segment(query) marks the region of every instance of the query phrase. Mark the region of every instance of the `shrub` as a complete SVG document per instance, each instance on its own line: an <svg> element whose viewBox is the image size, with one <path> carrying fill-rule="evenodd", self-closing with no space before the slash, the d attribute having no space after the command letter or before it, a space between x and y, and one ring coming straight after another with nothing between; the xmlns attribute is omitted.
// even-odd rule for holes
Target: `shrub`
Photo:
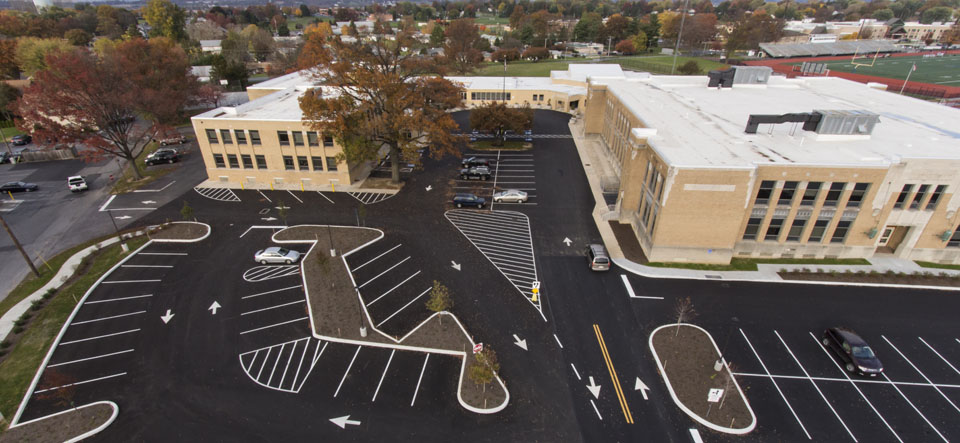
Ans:
<svg viewBox="0 0 960 443"><path fill-rule="evenodd" d="M699 65L696 61L690 60L679 67L678 70L679 73L685 75L698 75L702 73L701 69Z"/></svg>
<svg viewBox="0 0 960 443"><path fill-rule="evenodd" d="M862 276L866 274L866 271L861 269L856 271L856 274Z"/></svg>
<svg viewBox="0 0 960 443"><path fill-rule="evenodd" d="M19 334L23 332L24 330L25 329L21 326L17 326L13 329L13 333L15 334Z"/></svg>
<svg viewBox="0 0 960 443"><path fill-rule="evenodd" d="M30 310L35 311L40 310L43 306L43 300L42 299L31 302L31 305Z"/></svg>
<svg viewBox="0 0 960 443"><path fill-rule="evenodd" d="M4 340L6 341L0 342L0 349L5 349L11 346L12 344L11 342Z"/></svg>
<svg viewBox="0 0 960 443"><path fill-rule="evenodd" d="M883 273L888 276L893 276L895 275L895 271L891 270L888 270Z"/></svg>

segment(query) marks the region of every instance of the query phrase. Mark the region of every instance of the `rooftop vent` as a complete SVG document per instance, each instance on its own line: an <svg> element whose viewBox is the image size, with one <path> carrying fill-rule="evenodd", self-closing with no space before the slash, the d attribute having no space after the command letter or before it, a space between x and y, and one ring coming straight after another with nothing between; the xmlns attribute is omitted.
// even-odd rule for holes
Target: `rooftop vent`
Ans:
<svg viewBox="0 0 960 443"><path fill-rule="evenodd" d="M842 135L869 135L879 121L879 115L868 111L846 110L816 110L809 113L794 113L778 115L772 115L754 114L749 117L745 131L749 134L756 134L759 124L777 124L790 122L803 123L803 130L815 132L819 134Z"/></svg>
<svg viewBox="0 0 960 443"><path fill-rule="evenodd" d="M709 78L708 87L731 87L736 84L766 84L772 74L772 68L765 66L734 66L724 71L716 70L711 71L707 74Z"/></svg>

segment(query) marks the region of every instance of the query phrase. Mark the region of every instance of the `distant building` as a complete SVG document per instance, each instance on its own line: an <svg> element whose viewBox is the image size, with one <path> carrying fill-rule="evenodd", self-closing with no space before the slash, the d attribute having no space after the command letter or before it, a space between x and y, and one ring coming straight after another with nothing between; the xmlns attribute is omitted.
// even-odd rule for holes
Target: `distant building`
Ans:
<svg viewBox="0 0 960 443"><path fill-rule="evenodd" d="M222 50L221 44L222 40L200 40L201 51L205 53L216 54L220 54Z"/></svg>

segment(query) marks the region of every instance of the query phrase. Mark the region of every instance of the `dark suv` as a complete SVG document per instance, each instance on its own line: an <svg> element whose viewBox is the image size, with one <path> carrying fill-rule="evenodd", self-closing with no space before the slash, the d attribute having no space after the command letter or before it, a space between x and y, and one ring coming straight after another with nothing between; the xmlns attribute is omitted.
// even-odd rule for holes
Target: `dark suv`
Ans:
<svg viewBox="0 0 960 443"><path fill-rule="evenodd" d="M462 159L461 166L463 168L468 168L475 167L479 166L490 167L490 161L486 159L475 157L470 157Z"/></svg>
<svg viewBox="0 0 960 443"><path fill-rule="evenodd" d="M461 169L460 174L461 179L466 180L475 179L479 179L485 181L489 179L491 175L490 169L485 166L476 166L478 167L473 167Z"/></svg>
<svg viewBox="0 0 960 443"><path fill-rule="evenodd" d="M482 208L485 203L485 199L477 196L473 194L456 194L452 201L457 208L461 208L465 206L474 206L478 208Z"/></svg>
<svg viewBox="0 0 960 443"><path fill-rule="evenodd" d="M164 163L173 163L179 161L179 157L175 150L169 149L161 149L147 156L145 163L147 165L154 165Z"/></svg>

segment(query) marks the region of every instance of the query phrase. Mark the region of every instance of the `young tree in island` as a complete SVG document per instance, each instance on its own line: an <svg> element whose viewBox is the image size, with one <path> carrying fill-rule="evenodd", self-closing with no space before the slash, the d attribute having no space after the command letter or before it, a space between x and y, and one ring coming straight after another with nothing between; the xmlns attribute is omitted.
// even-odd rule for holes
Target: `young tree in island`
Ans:
<svg viewBox="0 0 960 443"><path fill-rule="evenodd" d="M470 366L468 376L476 384L482 384L484 394L486 385L493 381L500 366L496 354L491 346L485 345L482 351L474 355L475 362Z"/></svg>
<svg viewBox="0 0 960 443"><path fill-rule="evenodd" d="M477 68L483 60L483 55L477 48L481 40L478 29L471 19L459 19L451 22L445 31L446 39L444 46L444 56L448 64L454 72L463 75Z"/></svg>
<svg viewBox="0 0 960 443"><path fill-rule="evenodd" d="M433 158L456 152L465 137L453 134L458 125L447 112L462 105L462 88L443 78L430 75L434 68L412 50L419 45L409 32L400 32L394 40L378 39L348 43L334 38L327 46L310 51L317 57L314 73L318 87L304 93L300 100L304 121L313 129L333 135L343 149L337 160L351 163L378 160L380 149L387 146L392 166L392 183L400 183L399 166L404 158L418 161L417 150L426 147Z"/></svg>
<svg viewBox="0 0 960 443"><path fill-rule="evenodd" d="M691 321L697 314L691 301L689 296L677 299L674 308L674 314L676 315L677 323L677 336L679 333L680 324Z"/></svg>
<svg viewBox="0 0 960 443"><path fill-rule="evenodd" d="M189 74L190 65L182 49L167 38L154 38L149 41L137 39L119 43L115 49L98 56L84 49L71 50L47 57L47 68L38 72L14 107L18 115L17 126L22 130L33 133L41 143L82 143L91 149L81 151L87 159L114 156L125 159L129 162L137 178L143 178L135 160L154 136L178 118L180 111L194 96L197 86L196 78ZM136 122L137 116L146 119L146 124Z"/></svg>
<svg viewBox="0 0 960 443"><path fill-rule="evenodd" d="M426 307L431 311L438 313L441 313L448 310L454 305L448 288L440 282L435 280L432 287L429 300L426 303ZM442 323L442 315L437 318Z"/></svg>
<svg viewBox="0 0 960 443"><path fill-rule="evenodd" d="M474 130L494 134L494 146L503 146L505 138L506 131L520 132L532 128L533 118L533 110L528 107L520 108L510 108L500 101L499 102L485 103L478 107L471 110L470 115L470 127Z"/></svg>

